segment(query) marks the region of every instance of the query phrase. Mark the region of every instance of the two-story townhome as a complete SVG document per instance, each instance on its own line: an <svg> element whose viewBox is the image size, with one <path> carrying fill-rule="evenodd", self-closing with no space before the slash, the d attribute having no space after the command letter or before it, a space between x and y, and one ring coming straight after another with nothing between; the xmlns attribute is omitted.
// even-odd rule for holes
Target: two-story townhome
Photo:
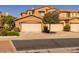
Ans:
<svg viewBox="0 0 79 59"><path fill-rule="evenodd" d="M42 24L43 16L48 12L49 12L57 10L56 8L53 8L46 6L38 8L33 9L33 8L30 10L25 11L27 12L22 12L21 14L21 18L20 18L15 21L16 27L20 28L21 31L29 31L27 32L31 31L35 31L40 32L43 30L43 22Z"/></svg>
<svg viewBox="0 0 79 59"><path fill-rule="evenodd" d="M71 31L79 31L79 11L77 10L60 10L60 14L59 17L62 21L63 19L64 25L69 24L71 28Z"/></svg>
<svg viewBox="0 0 79 59"><path fill-rule="evenodd" d="M44 28L44 25L42 21L43 20L43 17L45 14L49 12L53 12L53 11L59 11L59 20L60 20L60 23L61 23L60 25L59 24L55 26L54 27L53 29L58 30L58 29L62 29L58 31L62 31L63 30L63 26L67 24L70 24L71 27L71 31L79 31L79 11L76 11L76 10L60 10L61 9L54 8L49 6L43 6L43 7L39 7L39 8L32 8L32 9L26 11L21 13L21 17L15 21L15 24L17 28L19 28L21 31L23 31L23 32L31 32L32 31L32 32L41 32L43 29ZM63 24L61 25L61 24Z"/></svg>

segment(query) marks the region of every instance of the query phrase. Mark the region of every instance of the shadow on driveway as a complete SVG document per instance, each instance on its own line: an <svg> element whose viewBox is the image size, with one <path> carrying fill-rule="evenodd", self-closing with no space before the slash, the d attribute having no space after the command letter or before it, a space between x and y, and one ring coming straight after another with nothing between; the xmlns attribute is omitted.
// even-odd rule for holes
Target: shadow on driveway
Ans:
<svg viewBox="0 0 79 59"><path fill-rule="evenodd" d="M12 40L12 41L14 45L18 51L22 50L26 50L37 49L45 49L49 48L47 49L52 48L58 48L71 47L79 47L79 38L67 38L63 39L44 39L30 40Z"/></svg>

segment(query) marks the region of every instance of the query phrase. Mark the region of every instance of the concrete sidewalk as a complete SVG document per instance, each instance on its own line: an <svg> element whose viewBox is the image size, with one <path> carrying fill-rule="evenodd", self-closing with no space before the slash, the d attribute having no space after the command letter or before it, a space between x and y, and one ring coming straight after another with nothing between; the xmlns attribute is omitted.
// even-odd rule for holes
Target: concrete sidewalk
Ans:
<svg viewBox="0 0 79 59"><path fill-rule="evenodd" d="M20 38L25 40L29 40L33 39L31 40L36 39L55 39L68 38L79 38L79 33L77 32L62 32L50 33L36 33L30 32L32 33L21 33L21 34Z"/></svg>

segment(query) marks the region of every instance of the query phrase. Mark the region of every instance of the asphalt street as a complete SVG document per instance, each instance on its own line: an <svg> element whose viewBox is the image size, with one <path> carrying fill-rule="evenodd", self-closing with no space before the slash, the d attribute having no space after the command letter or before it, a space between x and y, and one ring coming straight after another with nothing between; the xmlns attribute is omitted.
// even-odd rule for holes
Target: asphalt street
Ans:
<svg viewBox="0 0 79 59"><path fill-rule="evenodd" d="M29 40L12 40L13 43L16 48L17 51L21 51L32 50L43 49L47 49L60 48L67 48L65 47L69 48L68 47L70 48L75 47L79 47L79 38L67 38L63 39L43 39L39 40L41 39ZM77 50L78 50L78 49L77 48Z"/></svg>

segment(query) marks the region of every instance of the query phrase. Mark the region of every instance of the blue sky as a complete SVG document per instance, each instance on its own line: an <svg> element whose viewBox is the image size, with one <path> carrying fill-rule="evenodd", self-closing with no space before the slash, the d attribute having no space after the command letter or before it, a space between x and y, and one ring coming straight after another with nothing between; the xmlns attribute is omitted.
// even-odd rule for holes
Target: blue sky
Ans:
<svg viewBox="0 0 79 59"><path fill-rule="evenodd" d="M41 5L0 5L0 11L4 13L8 12L9 14L14 16L19 17L20 15L20 13L32 8L37 8L43 6ZM51 5L51 7L54 7L59 9L70 10L79 10L79 5Z"/></svg>

